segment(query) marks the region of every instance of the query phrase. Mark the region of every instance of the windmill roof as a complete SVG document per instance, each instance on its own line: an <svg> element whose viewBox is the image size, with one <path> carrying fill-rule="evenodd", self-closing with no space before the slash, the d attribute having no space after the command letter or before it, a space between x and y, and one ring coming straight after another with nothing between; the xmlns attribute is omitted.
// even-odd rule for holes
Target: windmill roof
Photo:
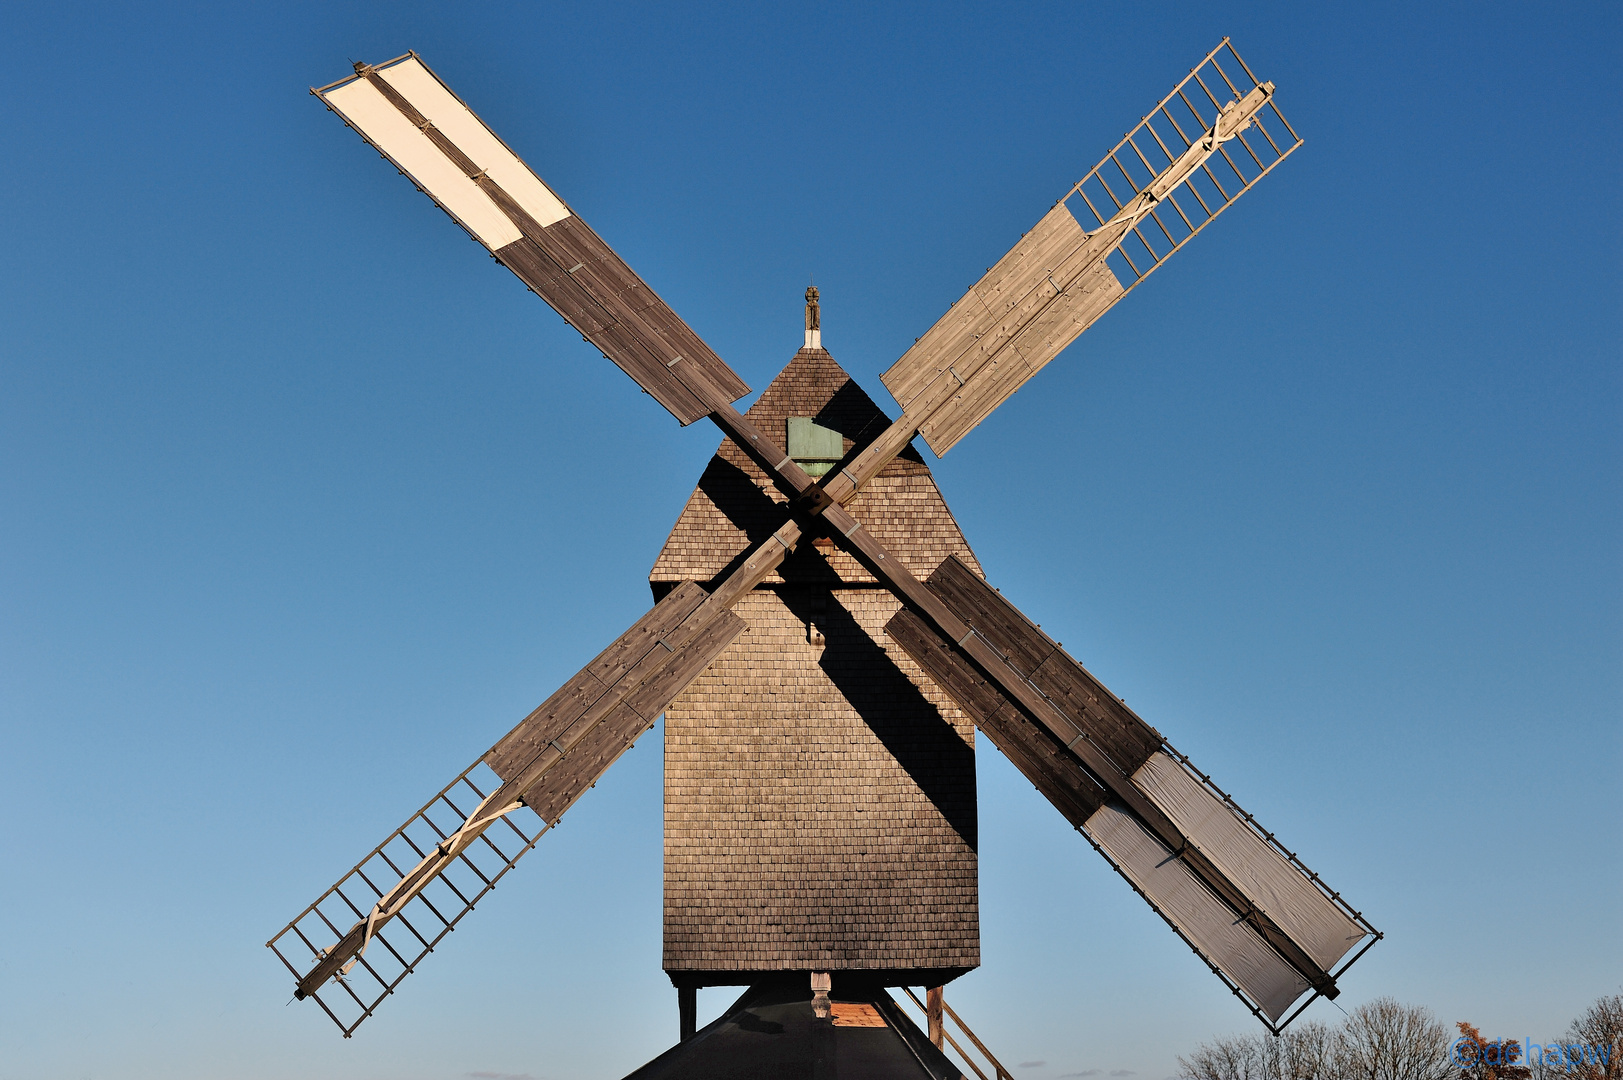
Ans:
<svg viewBox="0 0 1623 1080"><path fill-rule="evenodd" d="M962 1080L962 1074L881 987L853 985L842 990L842 979L836 974L831 1018L817 1019L805 974L794 980L754 985L715 1021L628 1076L625 1080L744 1080L759 1077L796 1080L835 1075L870 1080Z"/></svg>
<svg viewBox="0 0 1623 1080"><path fill-rule="evenodd" d="M787 499L770 478L731 441L724 441L706 468L652 568L649 579L656 589L682 580L713 583L745 552L767 538L784 520ZM979 574L980 568L921 456L911 445L880 472L847 508L917 577L926 577L949 555L956 555ZM868 444L892 421L823 348L801 348L746 413L750 420L782 440L789 417L812 417L818 425L840 432L846 451ZM876 579L844 551L804 542L763 585L787 582L824 583L834 587L877 585Z"/></svg>

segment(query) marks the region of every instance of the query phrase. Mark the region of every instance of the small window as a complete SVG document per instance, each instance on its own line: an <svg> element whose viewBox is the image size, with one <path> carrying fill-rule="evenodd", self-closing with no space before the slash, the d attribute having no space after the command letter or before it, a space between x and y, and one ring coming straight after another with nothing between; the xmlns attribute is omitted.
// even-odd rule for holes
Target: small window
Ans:
<svg viewBox="0 0 1623 1080"><path fill-rule="evenodd" d="M787 433L788 453L809 475L816 477L825 475L845 454L844 438L839 432L816 424L811 417L790 417L787 421Z"/></svg>

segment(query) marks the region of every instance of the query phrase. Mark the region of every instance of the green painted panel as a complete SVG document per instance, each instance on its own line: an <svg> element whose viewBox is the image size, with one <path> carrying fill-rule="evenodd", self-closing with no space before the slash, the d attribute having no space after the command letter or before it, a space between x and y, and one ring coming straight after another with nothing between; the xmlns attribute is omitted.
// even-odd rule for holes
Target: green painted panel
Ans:
<svg viewBox="0 0 1623 1080"><path fill-rule="evenodd" d="M818 425L809 417L789 417L787 421L788 454L804 467L807 462L835 463L844 456L843 436L838 432ZM818 473L808 468L808 473L815 475L826 473L827 468Z"/></svg>

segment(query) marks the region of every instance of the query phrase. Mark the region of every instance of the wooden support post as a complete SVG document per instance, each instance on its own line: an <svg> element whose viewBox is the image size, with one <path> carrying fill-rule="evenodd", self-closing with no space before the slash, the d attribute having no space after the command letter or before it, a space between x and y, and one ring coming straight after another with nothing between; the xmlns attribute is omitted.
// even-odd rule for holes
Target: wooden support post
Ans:
<svg viewBox="0 0 1623 1080"><path fill-rule="evenodd" d="M944 1029L943 1022L943 987L937 986L926 989L926 1010L928 1026L928 1038L939 1049L943 1048Z"/></svg>
<svg viewBox="0 0 1623 1080"><path fill-rule="evenodd" d="M814 1016L820 1019L828 1019L832 1015L830 998L831 988L831 974L827 972L812 972L810 979L811 986L813 993L812 1001Z"/></svg>
<svg viewBox="0 0 1623 1080"><path fill-rule="evenodd" d="M680 1041L685 1041L693 1036L696 1032L696 988L691 986L682 986L677 988L679 1011Z"/></svg>

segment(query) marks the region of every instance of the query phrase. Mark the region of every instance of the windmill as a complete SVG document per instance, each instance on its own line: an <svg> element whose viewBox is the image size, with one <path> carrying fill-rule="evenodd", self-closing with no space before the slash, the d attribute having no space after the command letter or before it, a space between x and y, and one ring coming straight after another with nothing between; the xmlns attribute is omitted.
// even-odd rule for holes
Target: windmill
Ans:
<svg viewBox="0 0 1623 1080"><path fill-rule="evenodd" d="M312 91L487 250L686 426L708 416L726 436L651 574L656 605L420 809L267 943L296 979L296 997L314 999L348 1037L638 737L667 715L666 969L680 993L684 1038L692 1032L695 987L754 984L773 972L800 977L824 1017L833 983L937 987L979 964L974 878L973 731L1000 749L1268 1028L1277 1033L1319 996L1336 997L1338 977L1382 935L1215 784L985 581L912 441L942 456L1086 329L1301 144L1273 97L1225 38L880 378L901 409L891 421L822 348L818 296L809 290L804 347L746 414L733 406L750 388L412 52ZM741 813L757 841L787 814L844 815L834 830L784 829L754 845L731 842ZM748 725L810 702L839 703L818 724ZM772 802L786 776L810 786ZM785 690L785 671L812 673ZM871 851L907 829L909 842Z"/></svg>

